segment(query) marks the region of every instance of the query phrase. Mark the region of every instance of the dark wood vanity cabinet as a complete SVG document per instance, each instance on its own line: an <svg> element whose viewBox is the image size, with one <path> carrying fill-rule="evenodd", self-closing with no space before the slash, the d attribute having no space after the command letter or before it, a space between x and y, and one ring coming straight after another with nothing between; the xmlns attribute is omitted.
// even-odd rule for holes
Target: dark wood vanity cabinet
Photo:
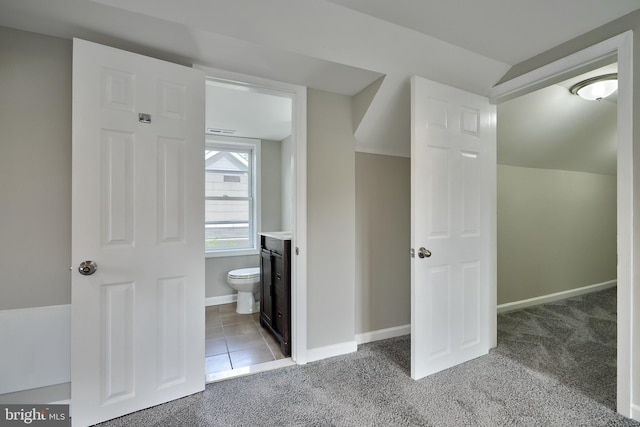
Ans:
<svg viewBox="0 0 640 427"><path fill-rule="evenodd" d="M284 240L262 235L261 240L261 282L260 323L274 335L280 343L283 355L289 356L291 352L291 272L290 264L291 248L291 240Z"/></svg>

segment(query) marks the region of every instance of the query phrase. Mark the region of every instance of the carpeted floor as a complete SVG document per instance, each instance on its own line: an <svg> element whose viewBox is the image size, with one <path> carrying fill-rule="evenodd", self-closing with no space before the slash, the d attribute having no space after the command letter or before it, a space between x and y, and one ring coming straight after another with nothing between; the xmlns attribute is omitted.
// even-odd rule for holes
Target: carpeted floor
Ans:
<svg viewBox="0 0 640 427"><path fill-rule="evenodd" d="M616 352L617 348L616 295L616 288L611 288L606 290L531 308L498 315L498 347L494 350L527 367L547 375L573 388L577 391L612 409L616 408Z"/></svg>
<svg viewBox="0 0 640 427"><path fill-rule="evenodd" d="M209 385L204 392L108 422L106 426L397 426L640 426L640 424L620 416L612 410L615 393L615 289L538 307L499 315L499 345L490 354L418 381L410 379L410 337L406 336L362 345L356 353Z"/></svg>

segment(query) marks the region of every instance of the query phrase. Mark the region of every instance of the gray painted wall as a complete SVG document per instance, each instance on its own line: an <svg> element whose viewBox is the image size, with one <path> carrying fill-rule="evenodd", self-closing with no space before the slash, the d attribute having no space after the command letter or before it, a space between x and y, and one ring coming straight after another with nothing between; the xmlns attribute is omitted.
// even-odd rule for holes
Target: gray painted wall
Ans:
<svg viewBox="0 0 640 427"><path fill-rule="evenodd" d="M259 267L260 263L259 255L252 255L248 256L214 257L205 259L205 298L233 295L237 292L227 284L227 273L232 270L242 268Z"/></svg>
<svg viewBox="0 0 640 427"><path fill-rule="evenodd" d="M293 174L294 170L293 163L293 156L292 137L290 136L281 141L281 178L282 182L281 189L281 231L292 231L293 221Z"/></svg>
<svg viewBox="0 0 640 427"><path fill-rule="evenodd" d="M281 145L280 141L261 140L261 231L281 231L282 188L281 167Z"/></svg>
<svg viewBox="0 0 640 427"><path fill-rule="evenodd" d="M355 228L355 147L351 117L351 97L315 90L308 90L307 174L308 282L308 348L312 349L333 344L352 342L354 338Z"/></svg>
<svg viewBox="0 0 640 427"><path fill-rule="evenodd" d="M2 132L0 146L0 198L2 202L0 213L0 310L56 305L70 303L71 285L70 267L71 263L71 66L72 46L71 41L0 27L0 128Z"/></svg>
<svg viewBox="0 0 640 427"><path fill-rule="evenodd" d="M616 279L617 249L616 176L578 172L528 168L498 165L498 304L513 302L600 283Z"/></svg>
<svg viewBox="0 0 640 427"><path fill-rule="evenodd" d="M411 307L410 302L410 259L409 255L410 239L410 159L406 158L360 153L356 153L355 163L356 183L356 289L355 322L356 333L363 333L410 324Z"/></svg>

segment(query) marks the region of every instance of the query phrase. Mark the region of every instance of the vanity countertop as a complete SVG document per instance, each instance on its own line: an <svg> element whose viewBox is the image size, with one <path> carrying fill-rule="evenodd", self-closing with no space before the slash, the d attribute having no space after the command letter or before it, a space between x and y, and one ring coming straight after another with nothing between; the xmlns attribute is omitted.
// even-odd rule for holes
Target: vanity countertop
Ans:
<svg viewBox="0 0 640 427"><path fill-rule="evenodd" d="M292 233L290 232L281 231L277 231L275 232L263 232L259 233L260 235L273 238L280 240L291 240L292 238Z"/></svg>

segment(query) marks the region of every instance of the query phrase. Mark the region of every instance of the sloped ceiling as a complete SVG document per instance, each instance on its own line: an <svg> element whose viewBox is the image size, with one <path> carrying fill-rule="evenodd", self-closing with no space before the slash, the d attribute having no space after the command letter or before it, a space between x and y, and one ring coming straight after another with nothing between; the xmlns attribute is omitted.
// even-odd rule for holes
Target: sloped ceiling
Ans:
<svg viewBox="0 0 640 427"><path fill-rule="evenodd" d="M304 0L181 0L0 0L0 25L67 38L76 37L186 64L194 63L355 96L374 82L381 82L366 108L361 105L354 132L360 151L409 156L409 77L418 75L476 93L485 95L513 64L639 8L638 0L620 0L605 2L601 0L481 0L465 2L434 0Z"/></svg>
<svg viewBox="0 0 640 427"><path fill-rule="evenodd" d="M498 105L497 139L498 143L498 164L534 168L567 170L612 175L616 175L617 137L617 107L615 95L600 101L587 101L570 93L569 88L577 82L593 76L617 72L616 63L503 103Z"/></svg>
<svg viewBox="0 0 640 427"><path fill-rule="evenodd" d="M515 64L558 45L560 41L569 40L639 8L638 0L601 1L597 0L483 0L478 1L438 0L327 0L334 3L422 33L504 63Z"/></svg>

